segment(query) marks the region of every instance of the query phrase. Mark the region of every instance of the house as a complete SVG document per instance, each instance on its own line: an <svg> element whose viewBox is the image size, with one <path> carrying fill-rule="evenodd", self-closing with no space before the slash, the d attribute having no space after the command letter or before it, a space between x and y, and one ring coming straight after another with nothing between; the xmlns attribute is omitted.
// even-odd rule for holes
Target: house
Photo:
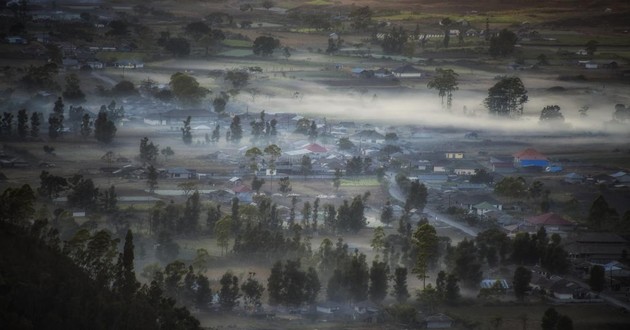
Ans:
<svg viewBox="0 0 630 330"><path fill-rule="evenodd" d="M166 170L167 177L174 179L191 179L196 178L196 172L197 171L188 169L181 167L174 167L176 168L171 168Z"/></svg>
<svg viewBox="0 0 630 330"><path fill-rule="evenodd" d="M585 181L585 177L581 175L574 172L568 174L563 177L563 182L573 184L579 183L583 183Z"/></svg>
<svg viewBox="0 0 630 330"><path fill-rule="evenodd" d="M514 166L514 162L513 157L506 157L494 156L490 158L489 163L492 172L499 173L512 173L516 171L516 169Z"/></svg>
<svg viewBox="0 0 630 330"><path fill-rule="evenodd" d="M554 231L570 231L575 229L576 224L572 222L567 220L561 216L555 213L552 212L530 217L525 220L526 224L533 226L537 229L543 227L549 232Z"/></svg>
<svg viewBox="0 0 630 330"><path fill-rule="evenodd" d="M99 69L103 69L104 67L104 63L94 60L96 61L89 61L85 62L85 65L89 67L94 70Z"/></svg>
<svg viewBox="0 0 630 330"><path fill-rule="evenodd" d="M503 204L495 199L489 194L475 194L457 193L450 197L454 204L460 207L470 211L477 212L478 209L486 210L486 213L490 211L499 210L499 211L503 210Z"/></svg>
<svg viewBox="0 0 630 330"><path fill-rule="evenodd" d="M328 314L332 314L339 311L341 309L341 305L333 302L324 302L317 304L316 309L318 313Z"/></svg>
<svg viewBox="0 0 630 330"><path fill-rule="evenodd" d="M246 203L251 203L253 200L252 190L249 186L242 184L241 184L231 188L232 191L239 200L240 201Z"/></svg>
<svg viewBox="0 0 630 330"><path fill-rule="evenodd" d="M514 160L514 166L523 168L532 167L537 167L544 168L548 167L550 163L547 157L542 154L536 150L532 148L528 148L513 154Z"/></svg>
<svg viewBox="0 0 630 330"><path fill-rule="evenodd" d="M488 213L488 212L499 211L499 209L493 205L488 202L481 202L483 203L476 204L472 206L472 210L475 214L480 215L484 215Z"/></svg>
<svg viewBox="0 0 630 330"><path fill-rule="evenodd" d="M453 323L453 319L445 314L439 313L440 314L435 314L427 317L425 318L426 328L429 329L448 329L452 327Z"/></svg>
<svg viewBox="0 0 630 330"><path fill-rule="evenodd" d="M572 238L564 247L571 259L577 260L581 260L598 263L604 263L615 260L619 260L630 251L628 241L617 234L608 232L589 232L582 233L577 236Z"/></svg>
<svg viewBox="0 0 630 330"><path fill-rule="evenodd" d="M28 40L20 36L9 36L5 38L6 42L10 44L28 44Z"/></svg>
<svg viewBox="0 0 630 330"><path fill-rule="evenodd" d="M134 69L143 68L145 64L141 61L133 59L129 60L130 59L126 59L124 60L120 60L115 62L115 66L116 68L129 69Z"/></svg>
<svg viewBox="0 0 630 330"><path fill-rule="evenodd" d="M480 288L489 289L496 287L494 286L499 286L501 289L506 290L510 289L510 287L509 282L505 279L483 279L480 284Z"/></svg>
<svg viewBox="0 0 630 330"><path fill-rule="evenodd" d="M62 65L65 69L70 70L76 70L80 68L80 65L78 60L73 58L63 58L62 61Z"/></svg>
<svg viewBox="0 0 630 330"><path fill-rule="evenodd" d="M620 183L625 184L630 183L630 174L629 174L625 172L621 171L610 175L611 177L615 179L616 183Z"/></svg>
<svg viewBox="0 0 630 330"><path fill-rule="evenodd" d="M459 162L455 162L452 166L454 174L466 176L474 175L477 170L481 167L478 163L469 161L457 161Z"/></svg>
<svg viewBox="0 0 630 330"><path fill-rule="evenodd" d="M191 116L191 124L206 124L216 118L216 114L208 110L202 109L190 109L184 110L174 109L166 112L148 115L144 119L144 123L150 125L176 125L180 126L187 117Z"/></svg>
<svg viewBox="0 0 630 330"><path fill-rule="evenodd" d="M409 64L402 66L392 70L392 72L396 77L401 78L418 78L422 77L422 71L416 68Z"/></svg>
<svg viewBox="0 0 630 330"><path fill-rule="evenodd" d="M463 159L464 157L464 152L462 151L447 151L449 152L445 152L445 158L450 159Z"/></svg>

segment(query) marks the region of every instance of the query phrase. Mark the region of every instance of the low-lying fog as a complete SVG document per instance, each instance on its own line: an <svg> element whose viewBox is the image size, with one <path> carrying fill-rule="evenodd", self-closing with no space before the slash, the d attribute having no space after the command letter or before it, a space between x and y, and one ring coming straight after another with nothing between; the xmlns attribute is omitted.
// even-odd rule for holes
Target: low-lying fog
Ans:
<svg viewBox="0 0 630 330"><path fill-rule="evenodd" d="M284 112L294 112L305 116L322 117L337 120L352 120L395 125L407 124L428 127L450 127L465 130L477 130L529 134L574 134L595 133L628 134L628 126L611 123L614 106L619 100L609 100L607 96L600 91L589 89L577 89L555 94L544 91L529 90L529 101L525 106L524 115L518 119L508 119L491 116L483 105L483 101L487 94L475 91L455 91L452 108L450 112L442 108L436 91L429 90L388 92L367 90L347 89L336 90L314 83L300 82L294 86L287 85L275 92L271 91L272 96L258 96L253 100L247 96L240 99L248 104L249 111L265 110L269 113ZM539 118L542 108L548 105L559 105L565 118L565 122L540 123ZM578 110L584 106L588 106L587 116L581 116ZM300 90L299 96L294 95L294 90Z"/></svg>

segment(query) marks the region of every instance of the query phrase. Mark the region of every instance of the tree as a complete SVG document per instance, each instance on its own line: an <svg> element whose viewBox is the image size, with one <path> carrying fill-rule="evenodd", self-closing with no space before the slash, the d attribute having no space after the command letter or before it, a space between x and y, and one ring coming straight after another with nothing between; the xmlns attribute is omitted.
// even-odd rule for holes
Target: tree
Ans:
<svg viewBox="0 0 630 330"><path fill-rule="evenodd" d="M526 268L520 266L515 269L513 280L514 293L518 300L522 301L524 299L526 292L529 288L529 286L532 276L531 271Z"/></svg>
<svg viewBox="0 0 630 330"><path fill-rule="evenodd" d="M191 35L192 37L195 41L199 41L202 37L209 34L211 30L209 26L205 23L200 21L198 22L193 22L186 25L184 31L185 29L186 34Z"/></svg>
<svg viewBox="0 0 630 330"><path fill-rule="evenodd" d="M265 290L263 286L260 282L255 279L255 273L250 272L248 278L241 286L241 291L243 292L244 304L246 308L250 308L257 309L261 304L261 300L262 294Z"/></svg>
<svg viewBox="0 0 630 330"><path fill-rule="evenodd" d="M355 145L346 137L342 137L344 138L340 138L337 143L339 150L351 150L355 148Z"/></svg>
<svg viewBox="0 0 630 330"><path fill-rule="evenodd" d="M585 47L585 51L586 49L588 55L592 57L597 50L598 44L599 44L598 41L594 40L590 40L586 43Z"/></svg>
<svg viewBox="0 0 630 330"><path fill-rule="evenodd" d="M94 135L97 140L106 144L111 143L116 133L117 129L113 121L109 120L107 112L100 111L97 118L94 122Z"/></svg>
<svg viewBox="0 0 630 330"><path fill-rule="evenodd" d="M513 53L518 38L515 33L506 29L504 29L499 32L499 34L491 37L490 40L489 52L491 56L496 57L504 57Z"/></svg>
<svg viewBox="0 0 630 330"><path fill-rule="evenodd" d="M268 56L273 54L274 50L280 47L280 41L272 37L266 36L259 36L254 40L253 47L253 53L257 55L264 56Z"/></svg>
<svg viewBox="0 0 630 330"><path fill-rule="evenodd" d="M220 137L220 126L221 125L217 124L212 133L211 141L216 143L217 142L219 141Z"/></svg>
<svg viewBox="0 0 630 330"><path fill-rule="evenodd" d="M231 311L234 307L238 306L238 299L240 296L238 282L238 277L234 275L229 271L221 277L220 282L221 287L219 293L219 303L222 309L226 311Z"/></svg>
<svg viewBox="0 0 630 330"><path fill-rule="evenodd" d="M559 106L557 105L548 105L543 108L540 115L540 121L543 122L551 122L555 123L558 122L562 122L564 121L564 117L560 111L561 110Z"/></svg>
<svg viewBox="0 0 630 330"><path fill-rule="evenodd" d="M435 228L427 223L420 225L413 235L414 243L418 251L418 253L415 261L415 265L412 271L415 274L423 281L423 288L425 287L426 275L430 267L435 264L438 256L438 240Z"/></svg>
<svg viewBox="0 0 630 330"><path fill-rule="evenodd" d="M29 185L25 184L18 188L8 188L4 190L2 194L0 194L0 221L4 221L15 224L20 223L27 223L35 213L34 204L35 206L36 197L33 191Z"/></svg>
<svg viewBox="0 0 630 330"><path fill-rule="evenodd" d="M157 171L153 165L150 165L147 170L147 184L151 193L153 193L157 187L157 183L158 175Z"/></svg>
<svg viewBox="0 0 630 330"><path fill-rule="evenodd" d="M307 155L304 155L301 160L301 166L300 168L302 173L305 177L309 175L312 171L312 162L311 158Z"/></svg>
<svg viewBox="0 0 630 330"><path fill-rule="evenodd" d="M194 105L199 104L204 97L209 93L208 89L201 87L195 78L184 73L178 72L171 76L169 85L170 84L173 95L181 102L188 105Z"/></svg>
<svg viewBox="0 0 630 330"><path fill-rule="evenodd" d="M403 267L396 267L394 274L394 282L392 295L393 295L398 303L404 303L410 296L408 291L407 284L407 268Z"/></svg>
<svg viewBox="0 0 630 330"><path fill-rule="evenodd" d="M556 330L573 330L573 322L571 318L569 316L565 315L561 315L558 319L558 321L556 325Z"/></svg>
<svg viewBox="0 0 630 330"><path fill-rule="evenodd" d="M90 210L95 209L97 205L98 189L93 183L92 179L86 179L81 175L76 174L68 181L70 184L70 191L67 196L68 201L68 205L72 207L77 207Z"/></svg>
<svg viewBox="0 0 630 330"><path fill-rule="evenodd" d="M404 47L407 43L409 39L409 36L406 30L401 26L397 27L399 28L393 27L390 33L386 34L381 45L385 53L394 54L400 54L404 52Z"/></svg>
<svg viewBox="0 0 630 330"><path fill-rule="evenodd" d="M168 157L170 157L174 155L175 153L170 146L164 147L166 148L161 149L160 153L164 156L166 162L168 159Z"/></svg>
<svg viewBox="0 0 630 330"><path fill-rule="evenodd" d="M231 82L232 86L237 90L242 88L246 86L248 82L249 78L249 74L246 70L238 69L233 69L235 70L230 70L226 71L224 79L227 81Z"/></svg>
<svg viewBox="0 0 630 330"><path fill-rule="evenodd" d="M190 44L187 39L183 38L169 38L164 41L163 45L164 49L170 52L177 57L182 57L186 56L190 54Z"/></svg>
<svg viewBox="0 0 630 330"><path fill-rule="evenodd" d="M252 185L252 189L257 193L259 193L261 189L265 182L265 179L263 178L259 178L256 176L253 177L251 185Z"/></svg>
<svg viewBox="0 0 630 330"><path fill-rule="evenodd" d="M149 142L148 137L143 137L140 142L139 152L139 157L141 161L151 163L156 162L159 150L159 145L154 145L153 142Z"/></svg>
<svg viewBox="0 0 630 330"><path fill-rule="evenodd" d="M555 330L559 319L560 318L560 314L553 308L548 308L543 315L541 322L541 326L542 330Z"/></svg>
<svg viewBox="0 0 630 330"><path fill-rule="evenodd" d="M128 300L132 298L136 293L140 286L136 279L134 268L134 252L133 235L131 230L128 230L126 235L123 249L123 253L118 257L122 260L118 261L121 266L119 270L118 282L115 286L120 294Z"/></svg>
<svg viewBox="0 0 630 330"><path fill-rule="evenodd" d="M31 122L30 129L30 136L33 138L38 138L39 136L39 127L41 122L40 118L41 114L36 112L33 112L30 118L30 124Z"/></svg>
<svg viewBox="0 0 630 330"><path fill-rule="evenodd" d="M183 126L181 129L183 142L187 145L191 145L193 137L192 136L190 123L191 121L191 116L188 116L183 122Z"/></svg>
<svg viewBox="0 0 630 330"><path fill-rule="evenodd" d="M272 267L269 277L267 281L267 287L269 295L269 303L272 307L282 303L282 291L283 287L282 282L282 261L277 261Z"/></svg>
<svg viewBox="0 0 630 330"><path fill-rule="evenodd" d="M76 104L85 102L85 95L82 91L80 87L80 81L75 73L66 76L66 86L64 91L62 94L63 98L72 103Z"/></svg>
<svg viewBox="0 0 630 330"><path fill-rule="evenodd" d="M427 87L430 89L434 89L438 90L438 94L441 98L442 107L444 107L444 97L446 96L447 100L446 105L446 109L450 110L452 103L452 95L453 91L458 90L458 82L457 80L458 74L451 69L436 68L436 75L428 82Z"/></svg>
<svg viewBox="0 0 630 330"><path fill-rule="evenodd" d="M488 96L484 101L485 106L486 106L491 114L503 117L519 117L522 115L524 105L528 100L527 92L520 78L516 77L504 77L488 90Z"/></svg>
<svg viewBox="0 0 630 330"><path fill-rule="evenodd" d="M605 279L605 270L602 266L598 265L594 265L593 267L592 265L590 272L589 280L588 282L591 289L592 290L599 293L599 292L603 291L604 287Z"/></svg>
<svg viewBox="0 0 630 330"><path fill-rule="evenodd" d="M86 113L82 116L81 120L80 133L82 137L88 137L92 132L92 127L93 123L92 122L89 114Z"/></svg>
<svg viewBox="0 0 630 330"><path fill-rule="evenodd" d="M215 97L213 101L213 107L214 111L218 114L223 114L225 110L227 103L227 99L223 97Z"/></svg>
<svg viewBox="0 0 630 330"><path fill-rule="evenodd" d="M238 115L234 116L230 125L230 140L234 143L239 143L242 138L243 132L240 121L240 117Z"/></svg>
<svg viewBox="0 0 630 330"><path fill-rule="evenodd" d="M488 173L487 170L482 168L483 169L475 169L475 173L469 178L469 182L472 183L477 183L475 184L483 183L487 184L492 183L494 179L492 174Z"/></svg>
<svg viewBox="0 0 630 330"><path fill-rule="evenodd" d="M292 191L291 182L290 184L290 179L287 175L287 177L283 177L279 179L279 188L278 188L281 193L286 194L291 191Z"/></svg>
<svg viewBox="0 0 630 330"><path fill-rule="evenodd" d="M446 278L445 293L445 300L450 303L454 303L455 302L459 299L460 293L460 289L458 283L458 278L453 274L449 274Z"/></svg>
<svg viewBox="0 0 630 330"><path fill-rule="evenodd" d="M369 294L370 300L376 303L380 303L387 295L388 283L389 271L389 267L386 262L382 261L374 260L370 269L370 279Z"/></svg>
<svg viewBox="0 0 630 330"><path fill-rule="evenodd" d="M464 239L463 241L459 242L454 251L452 272L457 278L457 279L462 281L462 285L467 288L476 288L479 284L482 278L481 264L478 259L478 252L474 242L475 241Z"/></svg>
<svg viewBox="0 0 630 330"><path fill-rule="evenodd" d="M592 228L597 230L605 228L611 228L616 222L618 218L617 212L613 207L612 209L602 195L599 195L593 202L589 210L587 218L587 222Z"/></svg>
<svg viewBox="0 0 630 330"><path fill-rule="evenodd" d="M214 229L215 236L217 240L217 244L221 249L221 254L223 255L228 252L230 234L232 226L232 220L231 216L227 215L220 220L216 222Z"/></svg>
<svg viewBox="0 0 630 330"><path fill-rule="evenodd" d="M348 16L351 22L351 26L355 29L359 31L366 30L372 23L372 18L373 12L368 5L367 6L359 7L352 10Z"/></svg>
<svg viewBox="0 0 630 330"><path fill-rule="evenodd" d="M66 190L68 186L68 183L66 179L60 176L53 175L46 171L42 171L40 175L40 186L37 190L39 195L46 198L51 199L58 197L60 193Z"/></svg>
<svg viewBox="0 0 630 330"><path fill-rule="evenodd" d="M63 98L59 97L55 102L54 106L53 111L49 116L49 136L52 140L60 136L63 130L64 110L64 104L62 99Z"/></svg>
<svg viewBox="0 0 630 330"><path fill-rule="evenodd" d="M393 207L390 200L388 200L383 208L381 212L380 219L380 221L386 225L387 226L389 226L393 220L394 216L393 211Z"/></svg>
<svg viewBox="0 0 630 330"><path fill-rule="evenodd" d="M422 211L426 205L428 194L427 188L424 184L419 182L419 180L412 180L407 194L407 198L405 204L405 209L410 210L415 208Z"/></svg>
<svg viewBox="0 0 630 330"><path fill-rule="evenodd" d="M379 226L374 229L373 236L370 245L374 251L378 254L385 245L385 242L386 236L383 228Z"/></svg>
<svg viewBox="0 0 630 330"><path fill-rule="evenodd" d="M341 184L341 180L342 174L341 170L337 168L336 170L335 168L335 175L333 179L333 186L338 193L339 188Z"/></svg>
<svg viewBox="0 0 630 330"><path fill-rule="evenodd" d="M112 95L121 97L138 95L138 92L132 82L127 80L123 80L118 83L112 87L111 91Z"/></svg>
<svg viewBox="0 0 630 330"><path fill-rule="evenodd" d="M527 186L524 178L520 177L505 177L500 181L495 184L494 191L499 195L514 198L518 198L525 197L527 193Z"/></svg>
<svg viewBox="0 0 630 330"><path fill-rule="evenodd" d="M20 139L24 139L27 137L28 133L28 115L26 111L26 109L21 109L20 111L19 109L17 120L18 120L17 127L17 132Z"/></svg>

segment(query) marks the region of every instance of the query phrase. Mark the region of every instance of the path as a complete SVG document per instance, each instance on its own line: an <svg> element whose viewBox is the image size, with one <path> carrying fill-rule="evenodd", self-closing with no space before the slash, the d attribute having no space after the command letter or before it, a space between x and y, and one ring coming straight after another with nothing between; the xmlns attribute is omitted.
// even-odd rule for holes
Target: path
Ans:
<svg viewBox="0 0 630 330"><path fill-rule="evenodd" d="M476 237L479 231L478 229L457 221L453 219L448 215L440 213L425 206L424 212L434 219L441 222L458 229L464 233L472 237ZM389 182L389 193L391 197L403 203L404 204L406 199L404 195L400 189L395 181L395 174L390 172L385 175Z"/></svg>
<svg viewBox="0 0 630 330"><path fill-rule="evenodd" d="M94 78L98 79L110 85L110 86L114 86L118 83L116 81L112 79L97 72L93 71L92 70L91 74Z"/></svg>

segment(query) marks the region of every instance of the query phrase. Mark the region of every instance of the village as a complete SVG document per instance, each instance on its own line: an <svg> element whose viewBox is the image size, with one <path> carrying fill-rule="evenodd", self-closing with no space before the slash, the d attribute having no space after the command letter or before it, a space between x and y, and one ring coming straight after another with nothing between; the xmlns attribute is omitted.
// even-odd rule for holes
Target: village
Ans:
<svg viewBox="0 0 630 330"><path fill-rule="evenodd" d="M624 6L613 1L594 9L594 21L605 20L615 28L604 33L601 27L576 27L583 14L556 4L543 11L503 4L497 9L484 11L468 3L460 8L420 5L423 11L396 5L323 4L227 1L223 3L59 3L10 1L1 12L3 23L0 146L0 221L8 252L13 233L74 264L115 299L140 303L160 296L155 315L122 308L118 317L94 319L109 328L144 317L166 328L393 329L624 329L630 322L630 171L628 69ZM17 306L12 312L39 326L48 323ZM19 290L9 291L0 302L16 301ZM61 317L59 323L71 328L71 318ZM8 270L0 278L18 278Z"/></svg>

